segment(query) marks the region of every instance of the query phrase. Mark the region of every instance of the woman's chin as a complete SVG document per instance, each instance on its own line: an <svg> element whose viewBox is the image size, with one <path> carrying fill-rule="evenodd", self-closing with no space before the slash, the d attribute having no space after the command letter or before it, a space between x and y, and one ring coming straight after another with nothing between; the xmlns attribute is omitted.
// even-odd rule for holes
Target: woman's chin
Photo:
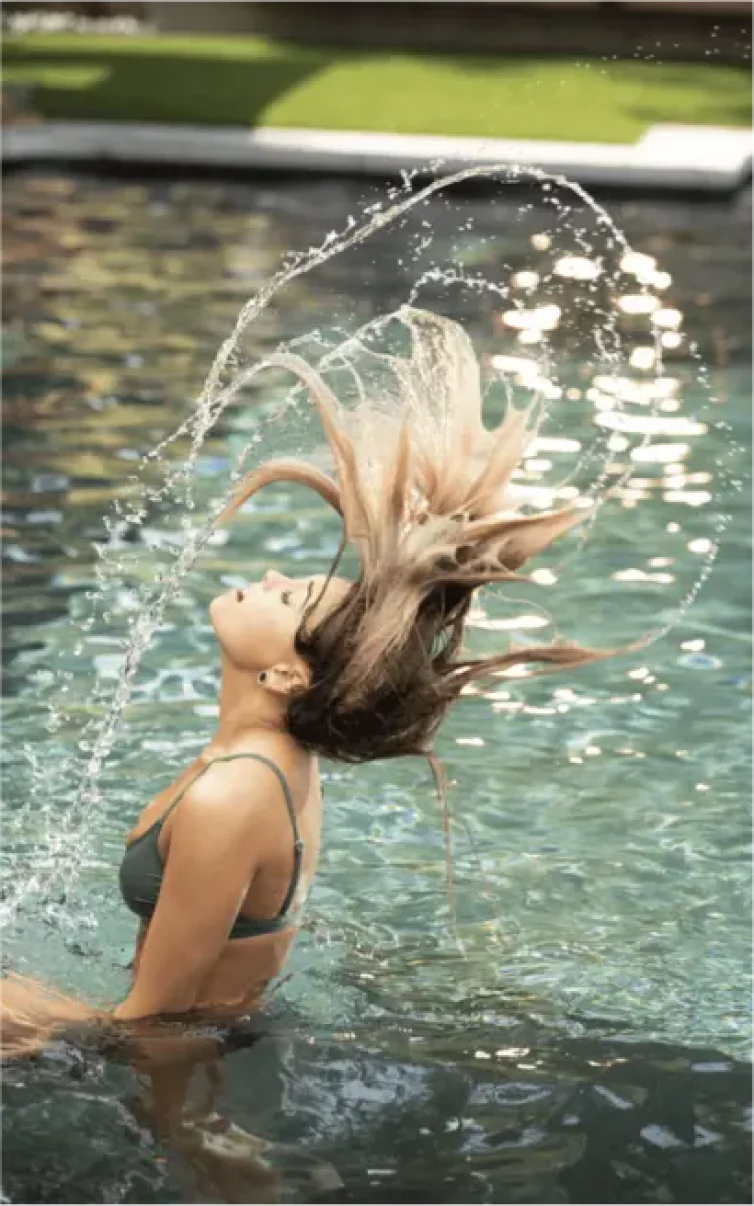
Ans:
<svg viewBox="0 0 754 1206"><path fill-rule="evenodd" d="M222 609L229 601L230 595L228 593L215 597L210 603L208 610L210 620L214 627L216 627L216 618L218 614L222 614Z"/></svg>

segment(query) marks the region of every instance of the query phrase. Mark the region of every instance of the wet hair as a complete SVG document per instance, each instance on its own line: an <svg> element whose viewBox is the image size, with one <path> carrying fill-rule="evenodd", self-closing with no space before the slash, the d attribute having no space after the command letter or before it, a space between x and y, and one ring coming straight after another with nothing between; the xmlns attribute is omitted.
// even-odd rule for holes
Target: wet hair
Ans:
<svg viewBox="0 0 754 1206"><path fill-rule="evenodd" d="M340 602L323 618L313 622L315 599L302 616L294 646L310 668L310 684L289 698L286 727L301 746L331 759L354 764L411 754L428 758L443 805L447 851L448 886L452 917L452 869L444 773L430 744L443 718L467 685L522 665L537 665L536 674L574 667L618 651L594 651L569 643L511 646L491 657L472 659L463 656L464 629L474 592L484 585L521 580L520 567L583 519L585 511L572 507L526 516L519 515L509 482L535 432L534 411L511 409L497 430L484 428L479 367L468 337L456 323L423 311L404 309L399 315L412 334L412 357L393 360L397 395L345 409L316 371L298 356L280 352L266 361L290 370L307 385L320 416L334 461L334 476L304 459L270 460L245 477L217 522L229 519L246 500L270 482L289 481L307 485L334 508L343 520L343 539L328 582L348 544L357 548L360 572ZM119 1051L141 1024L116 1025L106 1011L86 1005L27 978L15 977L3 1004L3 1059L35 1054L57 1035L89 1032L94 1042Z"/></svg>
<svg viewBox="0 0 754 1206"><path fill-rule="evenodd" d="M300 623L294 646L310 668L310 684L290 698L286 727L302 746L328 758L352 764L419 753L429 759L436 777L441 773L430 744L444 716L468 684L522 665L538 665L537 673L569 668L609 655L566 642L509 647L491 657L471 659L463 656L464 627L475 590L488 584L526 579L518 573L523 564L584 519L585 511L572 506L527 516L518 513L509 483L537 429L533 411L510 408L499 428L487 430L483 423L479 364L467 335L456 323L428 312L405 308L399 315L412 335L411 356L392 360L396 395L362 402L351 410L342 405L320 375L299 356L281 352L269 360L292 371L308 388L319 413L334 463L334 476L303 459L270 461L245 477L220 520L228 519L250 496L271 482L286 480L309 486L336 510L343 519L343 539L329 581L346 546L356 547L360 564L358 575L340 603L324 618L312 624L313 601Z"/></svg>

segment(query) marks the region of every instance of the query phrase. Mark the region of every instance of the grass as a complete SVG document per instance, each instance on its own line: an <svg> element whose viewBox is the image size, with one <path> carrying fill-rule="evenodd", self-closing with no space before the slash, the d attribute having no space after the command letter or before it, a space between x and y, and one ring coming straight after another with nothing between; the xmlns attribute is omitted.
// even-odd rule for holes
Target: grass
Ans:
<svg viewBox="0 0 754 1206"><path fill-rule="evenodd" d="M751 72L745 67L723 65L428 54L399 54L307 47L255 38L115 37L91 35L28 35L4 38L3 83L29 86L32 110L50 118L312 128L585 141L634 142L649 125L662 121L747 127L751 124Z"/></svg>

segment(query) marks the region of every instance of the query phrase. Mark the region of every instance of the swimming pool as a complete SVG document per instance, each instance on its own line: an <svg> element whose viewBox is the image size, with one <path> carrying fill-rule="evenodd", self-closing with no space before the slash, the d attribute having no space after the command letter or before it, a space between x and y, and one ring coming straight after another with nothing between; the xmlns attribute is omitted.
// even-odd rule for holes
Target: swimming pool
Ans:
<svg viewBox="0 0 754 1206"><path fill-rule="evenodd" d="M626 495L603 509L592 537L547 596L516 612L515 632L537 624L544 604L567 636L605 647L667 622L671 631L642 654L556 679L467 698L443 727L437 746L454 783L456 904L463 951L451 940L441 822L425 768L417 763L324 768L327 809L324 862L270 1041L226 1059L226 1113L247 1131L276 1141L290 1201L593 1201L692 1200L747 1201L750 914L750 487L746 480L751 418L749 229L745 203L619 202L610 211L631 242L673 277L668 294L710 370L702 384L686 343L668 351L667 375L677 381L663 439L676 461L639 461ZM250 577L270 563L299 572L324 569L337 544L337 526L310 497L286 489L262 499L225 541L205 550L142 663L120 736L102 776L102 805L87 815L75 889L62 907L67 848L53 840L70 808L74 784L57 773L113 690L137 587L156 573L181 537L181 517L166 496L145 526L121 539L123 570L93 627L81 631L108 507L128 497L136 461L186 417L211 359L244 301L274 272L284 251L317 243L364 202L356 185L124 181L40 172L15 175L6 182L5 499L5 866L10 886L48 860L55 891L27 894L4 943L6 963L105 999L125 986L134 926L118 900L114 871L124 833L148 797L197 751L212 720L216 668L205 608L218 583ZM5 1191L11 1201L185 1201L186 1185L127 1119L125 1070L60 1054L10 1074L6 1088ZM243 354L254 357L316 326L366 320L403 302L411 285L410 232L390 232L291 285L250 331ZM422 214L433 230L434 252L501 279L534 270L544 235L568 253L580 250L540 201L503 195L435 201ZM230 462L275 392L263 383L217 425L198 459L197 509L224 489ZM458 293L439 280L422 300L466 322L486 356L527 352L502 322L499 298ZM595 384L578 359L584 315L564 332L562 377L574 394L551 438L576 442L586 435L582 401ZM492 650L512 625L505 601L490 599L471 634L475 649ZM712 574L689 609L674 613L699 576L720 510L730 518ZM63 687L63 720L51 724L46 704ZM314 1159L335 1167L342 1186L319 1178Z"/></svg>

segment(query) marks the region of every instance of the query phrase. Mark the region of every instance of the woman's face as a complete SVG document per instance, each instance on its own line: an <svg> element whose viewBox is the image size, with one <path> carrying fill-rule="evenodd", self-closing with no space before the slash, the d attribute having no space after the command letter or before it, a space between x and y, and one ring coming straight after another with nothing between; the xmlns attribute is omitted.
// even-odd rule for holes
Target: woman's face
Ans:
<svg viewBox="0 0 754 1206"><path fill-rule="evenodd" d="M233 589L215 598L210 605L210 618L223 653L230 663L239 670L257 671L281 664L292 664L296 659L294 640L304 612L312 600L319 600L310 618L313 627L339 604L351 584L344 579L332 578L323 596L324 575L293 579L270 569L259 583L254 583L243 589Z"/></svg>

